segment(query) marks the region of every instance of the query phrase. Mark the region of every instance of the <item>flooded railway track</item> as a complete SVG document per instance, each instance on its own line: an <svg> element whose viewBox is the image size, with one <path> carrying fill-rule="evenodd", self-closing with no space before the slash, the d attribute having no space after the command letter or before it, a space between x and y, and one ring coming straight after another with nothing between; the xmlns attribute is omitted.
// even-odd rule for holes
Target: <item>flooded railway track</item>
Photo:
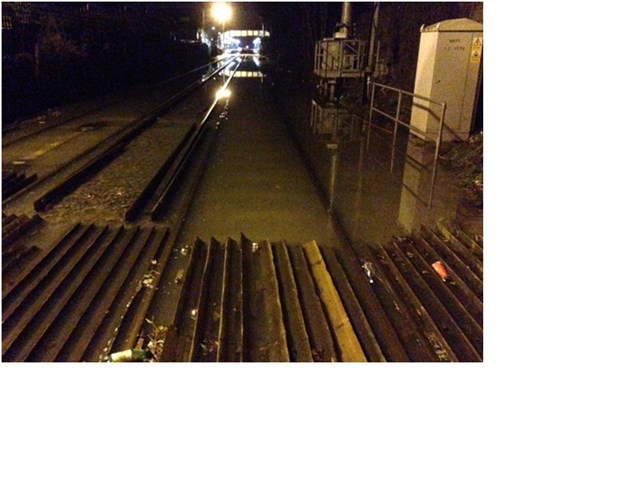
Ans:
<svg viewBox="0 0 640 480"><path fill-rule="evenodd" d="M3 212L2 361L100 361L124 356L121 352L148 352L139 358L167 362L368 362L477 362L483 360L483 329L482 240L444 224L384 243L361 245L352 252L310 242L300 243L267 240L198 238L182 247L184 259L176 261L177 240L204 161L194 154L204 139L210 137L217 97L202 118L192 125L149 180L117 224L78 221L42 248L30 240L48 223L38 215ZM57 185L56 196L63 195L99 171L100 162L116 152L124 138L135 134L153 115L120 132L118 140L95 154L97 166L86 164ZM161 324L156 324L151 312L161 293L160 283L171 284L176 296ZM170 277L171 266L181 262L184 268L175 279ZM48 196L40 208L55 207L56 199Z"/></svg>
<svg viewBox="0 0 640 480"><path fill-rule="evenodd" d="M142 214L147 214L151 220L156 221L163 219L170 208L178 189L182 188L181 180L186 174L196 151L206 135L211 132L209 125L219 104L220 97L216 97L200 120L193 124L176 147L170 154L134 201L123 217L125 221L130 222L138 220ZM220 91L224 91L233 77L240 64L238 63L230 73L229 77L222 86ZM198 179L202 165L196 166L195 171L189 172ZM223 69L235 61L235 59L223 64ZM189 197L185 203L191 202Z"/></svg>

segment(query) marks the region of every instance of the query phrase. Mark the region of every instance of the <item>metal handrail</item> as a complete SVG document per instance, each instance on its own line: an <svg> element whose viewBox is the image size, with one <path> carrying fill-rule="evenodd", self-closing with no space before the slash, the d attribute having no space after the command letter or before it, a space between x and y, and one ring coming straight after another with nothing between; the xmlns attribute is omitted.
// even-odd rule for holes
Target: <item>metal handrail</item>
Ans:
<svg viewBox="0 0 640 480"><path fill-rule="evenodd" d="M434 100L425 96L406 91L389 85L386 85L375 82L371 82L372 88L368 120L369 124L367 135L367 150L370 145L370 137L373 113L375 112L394 122L392 152L390 166L390 170L393 171L398 129L399 125L407 128L410 132L415 132L424 136L425 139L429 137L428 131L426 125L424 131L414 126L400 120L400 114L403 95L407 96L437 105L443 110L439 118L435 112L423 105L414 105L425 110L439 120L438 132L435 141L436 145L434 157L434 163L428 201L428 208L431 208L439 158L446 113L446 103ZM398 97L395 117L374 106L376 88L383 90L389 90L397 93Z"/></svg>

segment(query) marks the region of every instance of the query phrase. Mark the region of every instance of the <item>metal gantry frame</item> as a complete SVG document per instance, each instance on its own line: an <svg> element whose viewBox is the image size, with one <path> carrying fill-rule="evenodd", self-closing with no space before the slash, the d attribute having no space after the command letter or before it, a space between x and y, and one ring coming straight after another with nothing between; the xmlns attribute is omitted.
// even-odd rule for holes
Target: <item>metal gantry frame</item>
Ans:
<svg viewBox="0 0 640 480"><path fill-rule="evenodd" d="M361 77L364 73L364 68L366 48L367 42L357 39L326 39L315 43L315 56L314 73L322 78L340 78Z"/></svg>
<svg viewBox="0 0 640 480"><path fill-rule="evenodd" d="M444 121L446 113L446 103L437 101L424 96L420 95L391 86L382 84L375 82L371 82L372 90L369 109L368 120L369 127L367 133L367 149L369 149L373 113L375 112L394 122L392 150L390 169L392 172L394 164L394 159L399 126L406 127L409 133L418 134L424 137L425 140L430 137L425 124L425 131L415 127L405 122L400 119L401 108L403 96L421 100L440 107L441 110L439 119L437 113L425 106L411 102L414 106L425 109L431 115L439 120L439 125L437 135L434 140L436 145L434 156L434 162L428 201L428 208L431 208L436 177L441 143L444 126ZM397 93L397 104L394 116L374 106L376 89L393 91Z"/></svg>

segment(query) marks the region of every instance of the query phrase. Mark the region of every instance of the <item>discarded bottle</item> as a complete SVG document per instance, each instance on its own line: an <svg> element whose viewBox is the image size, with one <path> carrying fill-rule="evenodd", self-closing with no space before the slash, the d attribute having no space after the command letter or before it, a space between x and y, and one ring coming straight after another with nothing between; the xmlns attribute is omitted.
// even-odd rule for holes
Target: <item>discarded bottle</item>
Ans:
<svg viewBox="0 0 640 480"><path fill-rule="evenodd" d="M142 362L150 359L153 357L153 353L148 349L129 349L123 351L112 353L106 358L106 362Z"/></svg>
<svg viewBox="0 0 640 480"><path fill-rule="evenodd" d="M442 261L436 261L431 265L443 282L447 282L450 281L450 277L446 267Z"/></svg>

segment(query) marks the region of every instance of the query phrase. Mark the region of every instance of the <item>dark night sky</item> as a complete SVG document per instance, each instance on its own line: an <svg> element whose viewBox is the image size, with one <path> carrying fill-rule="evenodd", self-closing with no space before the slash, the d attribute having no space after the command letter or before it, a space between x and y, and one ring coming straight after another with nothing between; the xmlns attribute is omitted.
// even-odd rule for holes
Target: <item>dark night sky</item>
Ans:
<svg viewBox="0 0 640 480"><path fill-rule="evenodd" d="M212 27L215 23L209 12L213 2L3 2L3 17L12 20L13 28L3 30L3 89L4 98L27 99L34 105L16 105L11 108L12 115L21 115L29 108L38 109L41 95L30 94L45 90L54 102L59 103L106 88L115 88L146 76L167 73L167 64L177 70L187 70L213 53L199 43L198 30L205 24ZM273 68L294 72L304 78L309 77L313 64L314 42L332 36L340 19L342 2L229 2L233 10L232 18L226 22L226 29L261 29L263 25L272 35L262 46ZM360 36L368 31L368 20L361 14L371 12L372 2L354 2L352 6L356 32ZM39 48L39 65L37 71L29 60L37 44ZM73 77L75 82L66 82L68 77Z"/></svg>

